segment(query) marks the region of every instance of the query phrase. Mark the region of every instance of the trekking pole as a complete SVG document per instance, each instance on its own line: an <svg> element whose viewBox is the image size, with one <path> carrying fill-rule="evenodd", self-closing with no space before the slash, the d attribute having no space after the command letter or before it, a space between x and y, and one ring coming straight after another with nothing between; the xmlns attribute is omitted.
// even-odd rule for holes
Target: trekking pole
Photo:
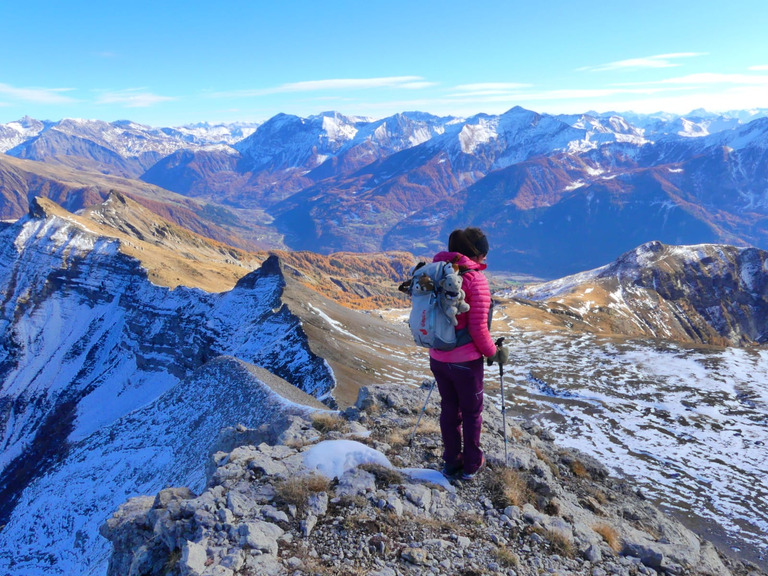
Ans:
<svg viewBox="0 0 768 576"><path fill-rule="evenodd" d="M436 384L436 380L433 380L423 407L420 413L409 440L409 447L412 447L413 442L416 431L417 428L423 415L424 414L432 392Z"/></svg>
<svg viewBox="0 0 768 576"><path fill-rule="evenodd" d="M505 457L505 466L508 466L508 449L507 438L506 415L506 399L504 390L504 386L503 363L499 362L500 379L502 403L501 409L503 422L504 451ZM501 337L496 340L495 344L498 348L504 343L504 337Z"/></svg>

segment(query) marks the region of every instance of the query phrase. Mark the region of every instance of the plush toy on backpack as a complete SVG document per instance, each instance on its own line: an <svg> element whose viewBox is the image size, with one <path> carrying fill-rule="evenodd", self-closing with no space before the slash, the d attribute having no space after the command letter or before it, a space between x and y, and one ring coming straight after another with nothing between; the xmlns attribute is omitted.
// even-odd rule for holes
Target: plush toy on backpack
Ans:
<svg viewBox="0 0 768 576"><path fill-rule="evenodd" d="M453 325L456 326L458 322L456 318L457 314L463 313L468 311L470 307L465 301L465 293L462 287L462 277L457 274L446 275L441 281L440 286L444 296L439 300L443 311L450 319Z"/></svg>

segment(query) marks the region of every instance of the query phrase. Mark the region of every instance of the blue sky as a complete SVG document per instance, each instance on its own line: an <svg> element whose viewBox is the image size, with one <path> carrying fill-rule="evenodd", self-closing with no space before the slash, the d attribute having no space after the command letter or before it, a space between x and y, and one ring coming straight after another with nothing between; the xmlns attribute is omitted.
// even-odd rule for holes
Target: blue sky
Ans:
<svg viewBox="0 0 768 576"><path fill-rule="evenodd" d="M281 112L305 116L332 109L350 115L382 117L410 109L442 115L498 114L516 105L540 112L573 113L587 110L685 113L697 108L719 111L768 106L768 4L763 0L733 0L727 4L686 0L602 1L586 0L488 1L377 0L341 1L271 0L202 2L170 0L96 1L26 0L22 2L0 1L3 53L0 59L0 124L28 116L52 121L67 117L113 120L128 119L154 126L172 126L195 122L261 121Z"/></svg>

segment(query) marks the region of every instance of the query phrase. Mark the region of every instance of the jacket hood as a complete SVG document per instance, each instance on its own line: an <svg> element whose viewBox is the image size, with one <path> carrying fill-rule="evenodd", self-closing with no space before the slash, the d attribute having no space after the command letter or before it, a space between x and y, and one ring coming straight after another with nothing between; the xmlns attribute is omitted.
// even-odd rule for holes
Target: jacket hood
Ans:
<svg viewBox="0 0 768 576"><path fill-rule="evenodd" d="M481 271L487 269L487 264L475 262L468 257L462 254L457 252L442 251L434 255L433 262L453 262L459 266L459 268Z"/></svg>

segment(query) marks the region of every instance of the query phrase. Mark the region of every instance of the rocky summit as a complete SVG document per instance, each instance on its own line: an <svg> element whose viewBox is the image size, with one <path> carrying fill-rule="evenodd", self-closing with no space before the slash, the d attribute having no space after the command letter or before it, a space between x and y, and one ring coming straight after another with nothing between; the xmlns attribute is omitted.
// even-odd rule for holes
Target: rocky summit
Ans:
<svg viewBox="0 0 768 576"><path fill-rule="evenodd" d="M356 404L341 412L318 409L274 418L255 430L239 426L222 431L210 460L206 487L198 495L186 487L168 487L156 495L129 499L101 528L101 534L113 544L108 576L131 574L207 576L365 574L381 576L431 574L532 576L542 574L598 576L652 574L717 576L765 574L756 567L728 557L662 512L624 481L617 479L591 457L556 446L551 435L534 424L508 425L505 451L502 413L486 396L483 446L489 463L472 482L448 481L438 472L441 458L437 395L430 395L427 381L420 388L384 384L361 389Z"/></svg>

